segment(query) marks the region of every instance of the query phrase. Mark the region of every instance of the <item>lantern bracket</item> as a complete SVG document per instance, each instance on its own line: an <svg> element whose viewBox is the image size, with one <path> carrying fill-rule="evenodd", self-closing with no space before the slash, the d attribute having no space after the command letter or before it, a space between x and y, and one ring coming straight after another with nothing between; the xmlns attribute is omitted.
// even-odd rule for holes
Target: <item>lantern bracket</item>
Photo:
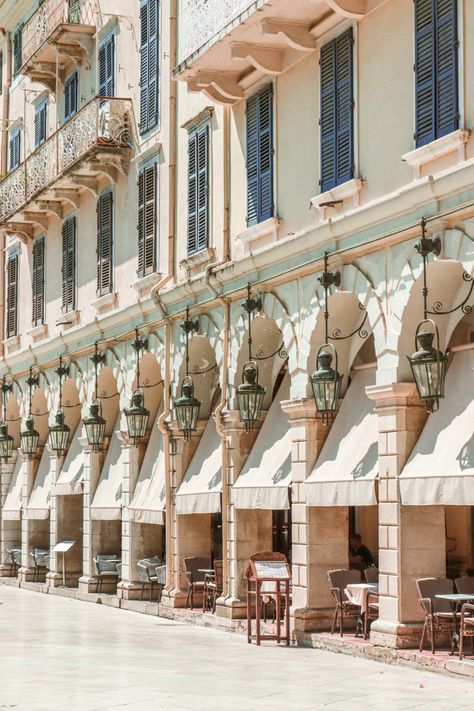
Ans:
<svg viewBox="0 0 474 711"><path fill-rule="evenodd" d="M329 315L328 298L329 290L332 286L339 288L341 284L341 275L340 271L330 272L328 268L329 264L328 259L328 253L324 252L324 272L317 279L323 288L325 293L325 309L324 313L325 329L325 343L327 344L331 341L339 341L348 339L357 334L362 339L367 338L368 332L364 327L368 317L368 313L363 305L359 303L359 309L365 313L362 321L356 329L346 335L342 335L339 328L334 329L331 335L329 333Z"/></svg>

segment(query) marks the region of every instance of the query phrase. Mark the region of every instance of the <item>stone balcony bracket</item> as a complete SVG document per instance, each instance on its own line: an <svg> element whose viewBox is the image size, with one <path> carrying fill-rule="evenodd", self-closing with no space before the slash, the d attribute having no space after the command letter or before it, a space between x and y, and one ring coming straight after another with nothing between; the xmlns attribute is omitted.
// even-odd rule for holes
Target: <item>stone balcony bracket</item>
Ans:
<svg viewBox="0 0 474 711"><path fill-rule="evenodd" d="M416 180L422 177L422 170L424 166L438 159L451 154L457 154L457 158L456 162L459 163L466 161L466 147L471 134L471 130L459 129L401 156L401 159L411 168L412 174L412 180Z"/></svg>
<svg viewBox="0 0 474 711"><path fill-rule="evenodd" d="M194 254L190 255L179 262L180 268L185 271L187 280L188 279L195 275L204 271L205 266L215 261L215 248L211 247L207 247Z"/></svg>
<svg viewBox="0 0 474 711"><path fill-rule="evenodd" d="M318 212L319 220L322 222L332 217L349 209L356 209L360 204L360 194L366 183L365 179L359 177L352 179L334 187L330 190L319 194L311 199L311 204Z"/></svg>

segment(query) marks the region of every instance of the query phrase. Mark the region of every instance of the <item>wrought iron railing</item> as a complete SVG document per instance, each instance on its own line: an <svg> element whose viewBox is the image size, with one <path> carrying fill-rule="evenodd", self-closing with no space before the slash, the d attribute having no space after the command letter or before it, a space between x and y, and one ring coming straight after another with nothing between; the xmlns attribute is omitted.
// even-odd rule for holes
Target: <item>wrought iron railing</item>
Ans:
<svg viewBox="0 0 474 711"><path fill-rule="evenodd" d="M131 101L127 99L105 98L97 97L88 102L85 106L27 158L17 169L5 177L0 183L0 223L6 220L54 182L70 167L96 147L111 148L129 147L131 143L132 109Z"/></svg>
<svg viewBox="0 0 474 711"><path fill-rule="evenodd" d="M41 46L53 33L57 27L66 24L75 24L86 25L96 27L96 0L45 0L24 26L22 32L22 65L26 64Z"/></svg>
<svg viewBox="0 0 474 711"><path fill-rule="evenodd" d="M188 0L187 4L183 6L179 16L179 63L190 57L193 53L212 40L217 39L221 32L234 20L241 14L253 6L258 6L256 0Z"/></svg>

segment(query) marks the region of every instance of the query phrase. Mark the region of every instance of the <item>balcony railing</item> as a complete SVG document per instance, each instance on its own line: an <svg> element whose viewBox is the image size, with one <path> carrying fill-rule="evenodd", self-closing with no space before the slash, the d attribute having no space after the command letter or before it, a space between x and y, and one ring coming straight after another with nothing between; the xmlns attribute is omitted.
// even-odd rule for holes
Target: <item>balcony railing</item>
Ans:
<svg viewBox="0 0 474 711"><path fill-rule="evenodd" d="M22 64L26 65L38 50L55 32L60 26L70 24L74 25L95 26L96 22L95 0L46 0L25 25L22 32Z"/></svg>
<svg viewBox="0 0 474 711"><path fill-rule="evenodd" d="M0 182L0 222L3 222L19 211L36 196L54 183L69 169L95 149L105 150L110 149L129 148L131 143L132 107L129 99L102 98L96 97L86 104L81 110L59 129L15 170Z"/></svg>
<svg viewBox="0 0 474 711"><path fill-rule="evenodd" d="M217 40L229 25L244 12L254 7L256 8L263 3L256 0L188 0L187 4L183 6L179 16L179 63L183 62L203 46Z"/></svg>

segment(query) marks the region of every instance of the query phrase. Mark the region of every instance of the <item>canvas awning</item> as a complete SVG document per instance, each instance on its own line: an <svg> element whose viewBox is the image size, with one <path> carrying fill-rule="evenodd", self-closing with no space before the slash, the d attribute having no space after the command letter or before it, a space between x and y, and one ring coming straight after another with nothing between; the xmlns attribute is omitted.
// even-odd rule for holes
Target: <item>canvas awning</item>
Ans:
<svg viewBox="0 0 474 711"><path fill-rule="evenodd" d="M440 403L439 411L430 415L409 459L399 478L401 500L404 505L474 505L474 349L456 351L446 375L445 388L445 397Z"/></svg>
<svg viewBox="0 0 474 711"><path fill-rule="evenodd" d="M61 470L56 483L53 488L56 495L66 495L79 494L83 492L84 462L84 449L80 443L79 439L83 432L80 424L72 439Z"/></svg>
<svg viewBox="0 0 474 711"><path fill-rule="evenodd" d="M18 453L8 491L2 510L1 517L5 520L21 520L23 472L24 470L22 465L27 465Z"/></svg>
<svg viewBox="0 0 474 711"><path fill-rule="evenodd" d="M378 475L378 424L373 401L368 398L365 391L366 387L375 383L375 367L361 370L356 370L343 400L339 411L324 444L314 469L305 482L306 503L311 506L368 506L377 504L375 481Z"/></svg>
<svg viewBox="0 0 474 711"><path fill-rule="evenodd" d="M50 453L46 445L43 450L29 500L27 505L26 514L27 519L46 519L50 516L51 495L52 483L51 470Z"/></svg>
<svg viewBox="0 0 474 711"><path fill-rule="evenodd" d="M137 482L132 500L129 507L129 520L138 523L156 524L164 525L164 513L166 501L165 496L165 457L162 433L158 430L157 423L158 418L163 411L161 407L152 430Z"/></svg>
<svg viewBox="0 0 474 711"><path fill-rule="evenodd" d="M122 493L123 467L123 451L118 437L116 433L120 428L120 421L121 417L120 413L115 424L95 494L91 506L91 519L96 520L121 520Z"/></svg>
<svg viewBox="0 0 474 711"><path fill-rule="evenodd" d="M235 507L242 509L268 509L273 510L288 509L290 505L289 498L289 487L291 483L291 434L287 416L280 407L281 401L288 400L290 395L290 377L286 374L273 401L246 462L232 489L232 500Z"/></svg>
<svg viewBox="0 0 474 711"><path fill-rule="evenodd" d="M211 416L176 495L176 510L178 514L214 513L221 511L222 471L222 450L221 439L216 429L214 418Z"/></svg>

